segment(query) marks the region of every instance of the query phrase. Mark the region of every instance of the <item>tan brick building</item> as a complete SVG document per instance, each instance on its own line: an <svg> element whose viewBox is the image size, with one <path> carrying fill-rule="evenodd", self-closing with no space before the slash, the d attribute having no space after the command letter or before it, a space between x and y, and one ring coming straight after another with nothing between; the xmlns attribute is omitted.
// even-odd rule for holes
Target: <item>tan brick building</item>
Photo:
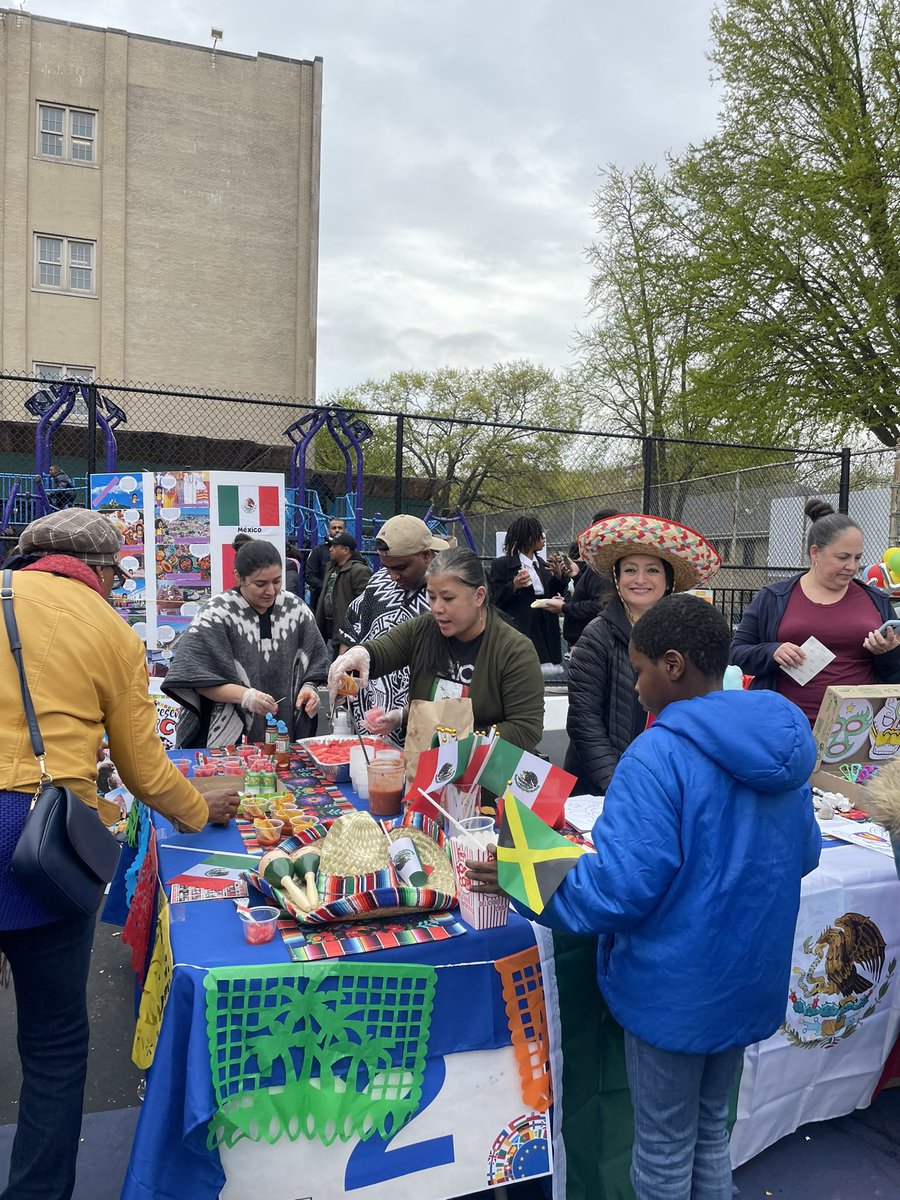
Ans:
<svg viewBox="0 0 900 1200"><path fill-rule="evenodd" d="M252 57L0 9L0 164L3 204L0 225L0 371L57 374L57 368L89 372L97 379L314 398L322 60L300 61L264 54ZM200 427L207 425L202 407L193 414ZM130 427L145 424L132 412Z"/></svg>

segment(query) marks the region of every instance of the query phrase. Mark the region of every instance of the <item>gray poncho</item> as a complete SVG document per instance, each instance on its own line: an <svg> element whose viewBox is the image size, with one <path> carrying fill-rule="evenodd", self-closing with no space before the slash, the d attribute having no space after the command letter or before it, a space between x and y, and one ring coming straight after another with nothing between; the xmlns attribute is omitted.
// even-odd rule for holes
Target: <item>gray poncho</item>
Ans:
<svg viewBox="0 0 900 1200"><path fill-rule="evenodd" d="M294 706L297 694L306 682L317 686L325 680L329 666L326 647L308 605L289 592L280 591L268 613L258 615L236 588L208 600L179 641L169 672L162 683L162 691L181 705L175 744L179 747L213 747L236 744L244 733L251 742L264 741L265 717L244 711L239 705L214 702L200 695L198 689L233 683L255 688L280 700L277 719L285 721L293 741L315 733L316 718L309 718Z"/></svg>

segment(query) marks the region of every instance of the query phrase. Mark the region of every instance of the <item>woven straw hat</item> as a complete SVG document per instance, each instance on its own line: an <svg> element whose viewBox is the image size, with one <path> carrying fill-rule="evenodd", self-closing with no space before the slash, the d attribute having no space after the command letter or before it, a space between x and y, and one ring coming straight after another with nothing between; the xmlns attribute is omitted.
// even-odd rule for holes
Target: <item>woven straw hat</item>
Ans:
<svg viewBox="0 0 900 1200"><path fill-rule="evenodd" d="M319 869L322 874L334 876L358 876L379 871L389 866L389 858L385 834L369 813L355 811L336 818L325 838L319 843L320 859Z"/></svg>
<svg viewBox="0 0 900 1200"><path fill-rule="evenodd" d="M577 540L582 557L595 572L607 579L614 579L614 564L618 559L634 554L651 555L669 563L674 571L674 592L686 591L706 583L718 570L721 564L720 555L699 533L681 524L653 515L625 513L599 521L580 534Z"/></svg>

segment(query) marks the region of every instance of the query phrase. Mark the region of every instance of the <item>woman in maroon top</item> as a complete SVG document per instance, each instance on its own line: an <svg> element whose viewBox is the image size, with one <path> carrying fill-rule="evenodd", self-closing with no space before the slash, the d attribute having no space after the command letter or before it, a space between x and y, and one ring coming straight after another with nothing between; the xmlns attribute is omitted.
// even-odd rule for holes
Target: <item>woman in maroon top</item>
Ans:
<svg viewBox="0 0 900 1200"><path fill-rule="evenodd" d="M822 500L810 500L804 509L812 522L807 539L810 569L803 574L765 586L747 608L732 641L730 659L746 673L755 676L752 686L777 690L798 705L814 723L825 691L829 686L900 682L900 641L892 629L883 635L878 628L894 615L889 595L856 579L863 553L863 536L858 524L846 515L837 513ZM835 655L834 659L803 686L780 668L801 666L806 658L802 643L813 636Z"/></svg>

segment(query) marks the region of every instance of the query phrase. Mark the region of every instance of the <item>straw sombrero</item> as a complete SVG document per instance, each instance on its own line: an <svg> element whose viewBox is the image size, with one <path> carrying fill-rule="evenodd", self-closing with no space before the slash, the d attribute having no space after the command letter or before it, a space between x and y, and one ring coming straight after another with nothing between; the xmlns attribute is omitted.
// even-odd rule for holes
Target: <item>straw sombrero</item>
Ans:
<svg viewBox="0 0 900 1200"><path fill-rule="evenodd" d="M654 515L624 513L599 521L580 534L577 540L582 557L592 569L604 578L613 579L615 561L630 554L643 554L655 556L669 563L674 572L674 591L679 592L703 585L717 572L721 564L721 556L700 534L686 526Z"/></svg>

